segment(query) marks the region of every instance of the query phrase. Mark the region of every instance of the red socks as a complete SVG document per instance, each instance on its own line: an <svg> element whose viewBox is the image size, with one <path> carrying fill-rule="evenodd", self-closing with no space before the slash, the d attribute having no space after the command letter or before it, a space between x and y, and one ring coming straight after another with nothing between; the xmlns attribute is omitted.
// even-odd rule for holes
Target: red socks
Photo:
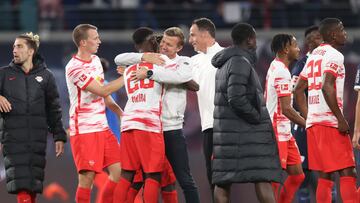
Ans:
<svg viewBox="0 0 360 203"><path fill-rule="evenodd" d="M117 185L117 183L109 179L108 179L105 184L101 192L101 203L113 203L114 192L115 188Z"/></svg>
<svg viewBox="0 0 360 203"><path fill-rule="evenodd" d="M25 191L20 191L17 195L17 202L20 203L35 203L36 194L33 194L29 192Z"/></svg>
<svg viewBox="0 0 360 203"><path fill-rule="evenodd" d="M78 187L76 193L76 198L75 196L76 202L77 203L90 203L90 197L91 189L89 188L84 188Z"/></svg>
<svg viewBox="0 0 360 203"><path fill-rule="evenodd" d="M178 191L174 190L170 192L166 191L162 191L161 194L162 192L162 198L164 203L178 203L178 199L177 192Z"/></svg>
<svg viewBox="0 0 360 203"><path fill-rule="evenodd" d="M134 201L139 191L131 187L130 188L127 194L126 203L134 203Z"/></svg>
<svg viewBox="0 0 360 203"><path fill-rule="evenodd" d="M280 183L273 182L271 183L275 198L276 202L278 202L278 198L280 193L279 192Z"/></svg>
<svg viewBox="0 0 360 203"><path fill-rule="evenodd" d="M340 191L343 202L344 203L351 203L356 202L357 197L356 180L354 177L346 176L342 177L340 177Z"/></svg>
<svg viewBox="0 0 360 203"><path fill-rule="evenodd" d="M159 198L159 193L160 183L157 181L151 178L147 178L145 181L144 192L144 202L149 203L157 203Z"/></svg>
<svg viewBox="0 0 360 203"><path fill-rule="evenodd" d="M330 180L319 178L318 180L318 184L316 192L316 202L319 203L331 203L332 199L331 193L332 187L333 189L334 182Z"/></svg>
<svg viewBox="0 0 360 203"><path fill-rule="evenodd" d="M131 182L122 177L121 176L120 180L115 189L113 197L113 202L116 203L124 203L126 201L127 195L128 192L131 185Z"/></svg>
<svg viewBox="0 0 360 203"><path fill-rule="evenodd" d="M283 187L282 188L280 194L279 203L291 203L296 192L305 178L305 176L303 172L302 174L294 175L289 175L286 180Z"/></svg>

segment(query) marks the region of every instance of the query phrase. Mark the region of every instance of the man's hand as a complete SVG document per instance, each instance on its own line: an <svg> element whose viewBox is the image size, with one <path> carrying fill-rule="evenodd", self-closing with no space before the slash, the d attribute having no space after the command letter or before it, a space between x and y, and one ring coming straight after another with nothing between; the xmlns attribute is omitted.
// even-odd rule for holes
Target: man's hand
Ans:
<svg viewBox="0 0 360 203"><path fill-rule="evenodd" d="M131 72L131 73L130 77L132 81L136 82L140 80L145 79L147 77L147 73L148 69L145 67L138 67L140 68L136 71Z"/></svg>
<svg viewBox="0 0 360 203"><path fill-rule="evenodd" d="M161 54L157 53L144 53L142 56L141 60L145 62L146 62L158 65L164 65L165 63L165 61L162 57L161 59Z"/></svg>
<svg viewBox="0 0 360 203"><path fill-rule="evenodd" d="M348 133L349 135L350 129L350 128L347 121L343 118L339 120L338 121L338 130L342 133L347 135Z"/></svg>
<svg viewBox="0 0 360 203"><path fill-rule="evenodd" d="M360 137L360 132L359 130L355 130L354 133L352 140L353 147L356 149L360 149L359 139Z"/></svg>
<svg viewBox="0 0 360 203"><path fill-rule="evenodd" d="M56 157L57 157L61 156L64 152L64 142L62 141L56 141L55 143L55 147Z"/></svg>
<svg viewBox="0 0 360 203"><path fill-rule="evenodd" d="M0 97L0 112L2 112L6 113L10 112L12 108L11 109L11 105L10 103L5 97L1 96Z"/></svg>
<svg viewBox="0 0 360 203"><path fill-rule="evenodd" d="M117 66L117 70L116 68L118 74L121 75L123 75L125 71L125 67L123 66Z"/></svg>

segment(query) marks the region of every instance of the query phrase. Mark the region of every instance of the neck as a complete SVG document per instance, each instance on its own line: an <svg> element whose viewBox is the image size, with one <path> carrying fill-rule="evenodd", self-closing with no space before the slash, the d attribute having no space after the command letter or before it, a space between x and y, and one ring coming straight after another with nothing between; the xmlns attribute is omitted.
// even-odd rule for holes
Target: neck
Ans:
<svg viewBox="0 0 360 203"><path fill-rule="evenodd" d="M91 53L88 52L81 49L78 49L78 51L76 55L79 59L86 61L90 61L91 59Z"/></svg>
<svg viewBox="0 0 360 203"><path fill-rule="evenodd" d="M172 59L176 58L176 54L172 55L170 56L169 54L168 58L170 59Z"/></svg>
<svg viewBox="0 0 360 203"><path fill-rule="evenodd" d="M289 66L291 62L288 58L287 56L286 58L286 55L277 54L276 58L284 63L286 67L290 67Z"/></svg>
<svg viewBox="0 0 360 203"><path fill-rule="evenodd" d="M25 73L29 73L31 70L32 68L33 70L33 64L31 60L29 60L24 63L23 64L21 67L22 69Z"/></svg>
<svg viewBox="0 0 360 203"><path fill-rule="evenodd" d="M211 40L210 38L206 44L206 47L204 51L202 51L206 54L207 53L207 49L210 47L212 47L215 43L215 39L211 38Z"/></svg>

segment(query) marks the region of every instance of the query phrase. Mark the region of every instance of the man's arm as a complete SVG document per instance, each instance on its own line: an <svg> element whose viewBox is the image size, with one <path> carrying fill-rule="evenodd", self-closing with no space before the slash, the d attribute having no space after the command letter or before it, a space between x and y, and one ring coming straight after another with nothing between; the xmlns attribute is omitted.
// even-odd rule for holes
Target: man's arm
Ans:
<svg viewBox="0 0 360 203"><path fill-rule="evenodd" d="M349 126L342 113L338 106L335 89L334 87L336 79L336 77L332 74L328 72L324 72L324 76L322 88L322 92L325 100L330 109L337 119L338 121L338 130L342 133L349 133Z"/></svg>
<svg viewBox="0 0 360 203"><path fill-rule="evenodd" d="M185 88L186 89L190 91L194 91L195 92L199 90L199 86L198 83L197 83L193 80L191 80L183 84Z"/></svg>
<svg viewBox="0 0 360 203"><path fill-rule="evenodd" d="M307 118L308 109L307 106L307 101L305 93L306 88L307 90L308 84L307 80L306 80L299 78L294 90L294 95L298 109L302 117L305 119Z"/></svg>
<svg viewBox="0 0 360 203"><path fill-rule="evenodd" d="M360 95L358 91L358 93L356 107L355 116L354 133L352 141L354 149L355 148L360 149L359 138L360 140Z"/></svg>
<svg viewBox="0 0 360 203"><path fill-rule="evenodd" d="M252 67L246 62L242 59L238 58L234 58L231 63L229 63L230 67L229 72L229 77L227 87L228 102L231 107L237 115L245 120L250 123L256 124L260 122L261 115L259 111L256 107L252 105L251 101L248 99L247 95L248 83L248 79L250 75ZM256 94L258 93L253 93Z"/></svg>
<svg viewBox="0 0 360 203"><path fill-rule="evenodd" d="M114 60L116 65L121 66L127 66L139 63L144 62L150 63L158 65L162 65L166 62L165 61L162 57L161 59L161 54L157 53L137 53L131 52L133 53L125 53L117 55Z"/></svg>
<svg viewBox="0 0 360 203"><path fill-rule="evenodd" d="M284 115L291 121L303 127L305 127L306 123L305 119L299 115L291 105L291 96L284 96L279 98L280 102L281 110Z"/></svg>
<svg viewBox="0 0 360 203"><path fill-rule="evenodd" d="M105 103L106 107L107 107L117 115L119 119L122 117L123 111L120 107L114 100L111 96L110 94L109 96L105 97Z"/></svg>
<svg viewBox="0 0 360 203"><path fill-rule="evenodd" d="M64 153L64 144L67 140L67 138L65 130L62 123L62 112L59 99L59 95L57 87L54 76L50 71L49 74L49 78L46 91L46 106L47 122L50 131L53 135L55 143L55 149L56 157L58 157Z"/></svg>
<svg viewBox="0 0 360 203"><path fill-rule="evenodd" d="M93 80L85 87L85 90L89 91L94 94L102 97L106 97L113 93L114 92L120 89L124 84L123 76L120 77L110 82L103 86L98 83L97 81Z"/></svg>
<svg viewBox="0 0 360 203"><path fill-rule="evenodd" d="M188 82L192 79L191 70L189 63L183 63L177 64L173 63L173 64L163 67L164 66L158 66L158 67L151 70L153 73L151 77L149 79L156 81L160 83L175 84L179 84L183 83ZM148 69L145 67L141 67L143 68L139 68L136 72L132 72L131 76L132 80L139 81L137 80L145 79L147 76Z"/></svg>

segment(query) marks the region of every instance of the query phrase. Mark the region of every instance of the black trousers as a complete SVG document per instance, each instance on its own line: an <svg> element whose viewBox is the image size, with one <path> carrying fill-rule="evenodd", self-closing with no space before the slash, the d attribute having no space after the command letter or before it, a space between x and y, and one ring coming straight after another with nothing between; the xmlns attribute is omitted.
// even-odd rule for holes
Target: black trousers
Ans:
<svg viewBox="0 0 360 203"><path fill-rule="evenodd" d="M183 136L182 128L178 130L164 131L165 148L166 156L170 163L173 169L175 175L179 184L183 191L186 203L200 203L200 200L198 190L190 171L188 155L187 146L184 135Z"/></svg>
<svg viewBox="0 0 360 203"><path fill-rule="evenodd" d="M212 193L213 195L214 186L212 183L212 168L211 164L212 162L213 146L213 128L208 128L210 129L207 129L202 132L203 136L203 152L205 159L207 174L207 176Z"/></svg>

